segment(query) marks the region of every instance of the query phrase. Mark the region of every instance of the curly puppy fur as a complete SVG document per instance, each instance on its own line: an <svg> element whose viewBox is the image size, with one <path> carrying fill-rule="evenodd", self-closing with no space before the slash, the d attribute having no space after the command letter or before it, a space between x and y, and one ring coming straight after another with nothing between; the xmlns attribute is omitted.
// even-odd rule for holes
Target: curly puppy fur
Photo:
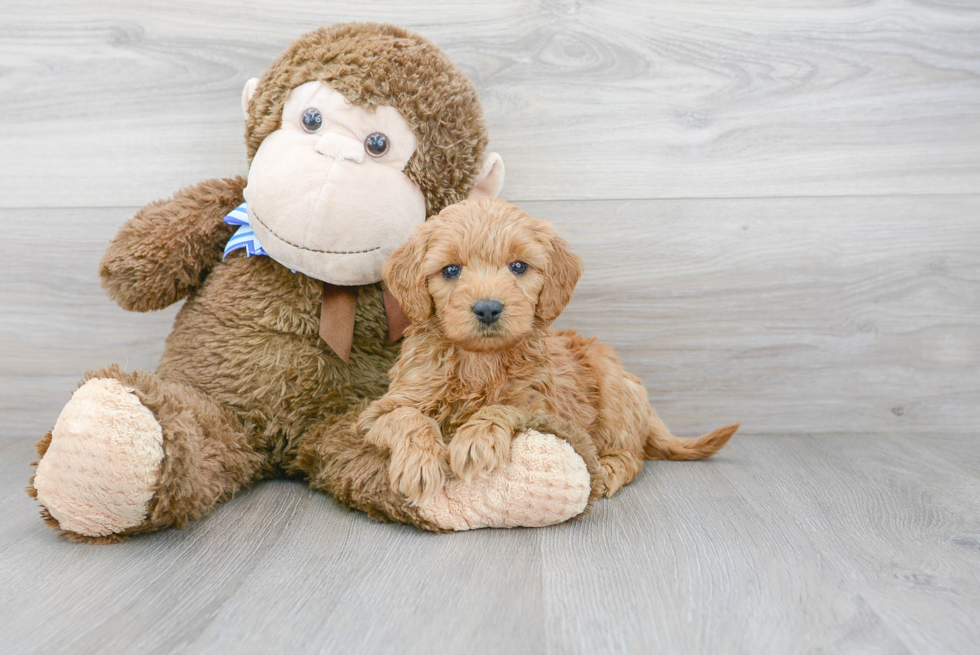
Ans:
<svg viewBox="0 0 980 655"><path fill-rule="evenodd" d="M680 439L671 434L650 404L640 379L624 370L611 347L569 331L555 331L549 326L569 302L583 264L549 225L502 201L483 199L450 206L420 228L387 262L383 277L414 324L407 333L401 356L392 370L389 391L362 414L357 425L368 441L391 453L390 484L414 503L423 502L442 487L448 474L466 479L489 473L506 460L516 429L533 416L560 417L589 436L600 458L593 485L597 494L610 496L635 477L646 459L692 460L710 456L726 444L739 425L726 426L696 439ZM499 302L499 316L478 318L477 302Z"/></svg>

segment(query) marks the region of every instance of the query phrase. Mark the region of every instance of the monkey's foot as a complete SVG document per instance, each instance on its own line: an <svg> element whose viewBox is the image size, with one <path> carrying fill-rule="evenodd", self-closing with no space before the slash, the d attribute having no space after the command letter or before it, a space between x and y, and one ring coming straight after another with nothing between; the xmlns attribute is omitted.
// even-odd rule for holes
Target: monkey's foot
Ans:
<svg viewBox="0 0 980 655"><path fill-rule="evenodd" d="M457 479L447 480L444 491L419 507L421 517L443 529L457 531L484 528L540 527L560 523L580 514L587 506L591 489L589 473L584 461L567 442L549 434L528 430L515 438L511 444L510 461L499 467L486 477L478 477L468 482Z"/></svg>
<svg viewBox="0 0 980 655"><path fill-rule="evenodd" d="M89 537L107 536L141 524L146 518L148 505L153 496L164 456L162 428L154 416L130 390L114 379L91 379L77 390L58 418L46 450L36 469L33 485L38 500L58 523L61 529Z"/></svg>

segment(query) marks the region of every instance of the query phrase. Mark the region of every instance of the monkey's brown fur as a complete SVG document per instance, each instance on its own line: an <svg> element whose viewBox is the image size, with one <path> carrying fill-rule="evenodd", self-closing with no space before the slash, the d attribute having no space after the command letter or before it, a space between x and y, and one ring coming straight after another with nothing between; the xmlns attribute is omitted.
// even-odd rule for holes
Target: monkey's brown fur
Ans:
<svg viewBox="0 0 980 655"><path fill-rule="evenodd" d="M570 331L554 331L549 326L569 301L582 269L581 261L547 223L537 221L507 202L485 199L450 206L420 228L385 264L384 278L415 325L409 330L387 394L370 405L357 424L368 440L391 453L391 483L413 502L421 502L440 489L449 472L465 479L492 471L508 458L511 440L529 416L563 417L577 430L587 433L600 459L595 491L609 497L636 476L646 459L701 459L723 447L739 426L725 426L697 439L685 440L673 436L651 406L641 380L624 370L611 347ZM474 303L486 299L501 301L503 308L500 318L489 326L479 322L474 313ZM450 264L462 268L459 276L450 280L439 273ZM515 261L529 265L525 273L516 274L508 267Z"/></svg>
<svg viewBox="0 0 980 655"><path fill-rule="evenodd" d="M367 400L380 396L387 388L386 372L399 354L399 344L389 344L382 293L378 284L361 287L349 367L318 338L321 282L289 270L267 257L246 258L240 249L222 260L222 250L233 229L222 218L243 201L244 177L203 182L141 209L121 230L101 261L100 274L110 297L127 310L154 311L185 298L156 373L126 372L115 366L88 373L88 377L115 378L131 389L162 425L165 455L162 473L145 522L121 533L97 538L68 533L74 539L103 543L170 526L182 526L261 478L279 475L307 477L314 488L330 492L342 503L381 519L401 521L436 530L390 488L386 454L357 437L350 428ZM262 78L250 107L246 131L249 157L279 124L282 104L291 88L308 81L325 80L354 103L368 108L380 102L398 107L415 131L419 147L406 169L434 212L465 196L473 182L488 139L474 88L439 49L421 37L390 26L354 24L316 30L293 43ZM562 422L537 422L538 428L582 445ZM50 441L50 433L37 444L42 457ZM45 520L58 527L46 509ZM37 497L32 478L29 493Z"/></svg>

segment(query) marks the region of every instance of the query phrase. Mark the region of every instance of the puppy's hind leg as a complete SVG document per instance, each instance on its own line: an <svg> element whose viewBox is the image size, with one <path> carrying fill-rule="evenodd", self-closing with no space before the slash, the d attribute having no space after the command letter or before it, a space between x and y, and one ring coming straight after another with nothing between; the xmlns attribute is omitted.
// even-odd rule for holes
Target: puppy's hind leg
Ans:
<svg viewBox="0 0 980 655"><path fill-rule="evenodd" d="M613 453L600 453L599 461L600 467L598 493L609 498L621 488L633 480L642 468L644 462L641 458L629 451L621 451Z"/></svg>

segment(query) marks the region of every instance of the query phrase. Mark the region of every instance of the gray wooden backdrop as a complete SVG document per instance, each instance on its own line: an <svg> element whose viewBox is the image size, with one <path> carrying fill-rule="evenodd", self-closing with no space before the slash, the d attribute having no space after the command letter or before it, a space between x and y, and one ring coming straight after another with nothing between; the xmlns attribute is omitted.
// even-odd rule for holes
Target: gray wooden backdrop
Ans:
<svg viewBox="0 0 980 655"><path fill-rule="evenodd" d="M976 652L980 606L980 453L980 3L969 0L663 0L444 2L44 0L0 0L0 615L0 651L274 652L278 650L457 652ZM492 145L507 161L506 198L561 227L588 267L562 324L613 343L674 430L685 436L734 420L745 427L723 454L705 464L650 464L635 483L582 520L542 531L491 531L438 537L372 522L293 482L266 483L183 532L167 532L111 548L75 546L54 539L23 492L32 441L49 428L84 370L117 361L131 368L155 366L177 308L145 315L123 313L99 289L95 264L116 230L139 206L201 179L245 172L240 91L290 40L315 26L354 19L388 21L421 31L446 50L477 85L487 114Z"/></svg>
<svg viewBox="0 0 980 655"><path fill-rule="evenodd" d="M756 434L854 432L969 433L980 420L980 14L976 2L704 2L311 3L307 2L5 2L0 19L0 222L4 227L0 327L3 434L18 436L47 427L83 369L114 361L152 367L174 312L135 317L113 306L99 289L94 267L109 238L135 208L200 179L245 172L239 93L246 79L260 74L285 44L310 27L352 19L388 21L419 30L445 49L476 83L486 110L493 146L508 164L504 197L559 225L587 262L587 272L562 322L617 345L627 366L643 378L670 425L687 434L736 419Z"/></svg>

